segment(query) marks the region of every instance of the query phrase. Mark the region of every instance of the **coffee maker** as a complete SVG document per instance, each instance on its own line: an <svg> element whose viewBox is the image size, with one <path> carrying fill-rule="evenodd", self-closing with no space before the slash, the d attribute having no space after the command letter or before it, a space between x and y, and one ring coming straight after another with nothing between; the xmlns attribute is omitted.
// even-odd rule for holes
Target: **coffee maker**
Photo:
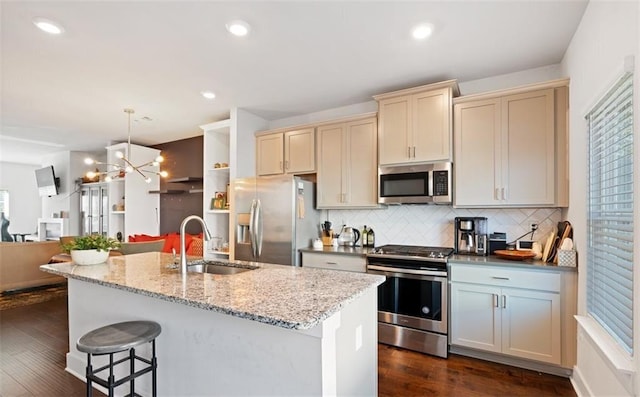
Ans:
<svg viewBox="0 0 640 397"><path fill-rule="evenodd" d="M485 256L488 255L487 238L487 217L455 217L455 253L460 254Z"/></svg>

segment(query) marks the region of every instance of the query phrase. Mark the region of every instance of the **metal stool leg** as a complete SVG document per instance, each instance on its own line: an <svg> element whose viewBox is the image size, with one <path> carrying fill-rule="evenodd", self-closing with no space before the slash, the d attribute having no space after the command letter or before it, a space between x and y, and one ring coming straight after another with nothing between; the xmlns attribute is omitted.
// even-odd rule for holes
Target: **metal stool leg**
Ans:
<svg viewBox="0 0 640 397"><path fill-rule="evenodd" d="M153 339L151 343L152 343L152 358L151 362L152 368L152 396L155 397L157 396L157 384L156 386L157 378L157 360L156 356L155 339Z"/></svg>
<svg viewBox="0 0 640 397"><path fill-rule="evenodd" d="M135 379L133 376L135 372L135 350L136 349L132 348L129 350L130 370L130 374L132 377L130 383L130 394L131 396L135 396Z"/></svg>
<svg viewBox="0 0 640 397"><path fill-rule="evenodd" d="M113 366L114 368L113 359L113 353L109 353L109 368L108 389L108 396L110 397L114 397L114 392L115 386L114 388L115 379L113 373Z"/></svg>
<svg viewBox="0 0 640 397"><path fill-rule="evenodd" d="M92 383L90 375L91 376L92 376L93 372L91 361L91 354L87 354L87 358L86 377L86 391L87 397L92 397Z"/></svg>

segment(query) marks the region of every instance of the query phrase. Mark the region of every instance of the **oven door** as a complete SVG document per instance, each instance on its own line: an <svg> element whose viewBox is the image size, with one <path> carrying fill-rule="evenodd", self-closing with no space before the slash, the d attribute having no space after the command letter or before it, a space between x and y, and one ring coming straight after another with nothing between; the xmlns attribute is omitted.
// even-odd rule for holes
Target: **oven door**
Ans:
<svg viewBox="0 0 640 397"><path fill-rule="evenodd" d="M378 287L378 320L381 322L428 331L447 334L447 277L440 272L418 271L404 272L399 269L369 265L367 273L383 275L387 277L386 281Z"/></svg>

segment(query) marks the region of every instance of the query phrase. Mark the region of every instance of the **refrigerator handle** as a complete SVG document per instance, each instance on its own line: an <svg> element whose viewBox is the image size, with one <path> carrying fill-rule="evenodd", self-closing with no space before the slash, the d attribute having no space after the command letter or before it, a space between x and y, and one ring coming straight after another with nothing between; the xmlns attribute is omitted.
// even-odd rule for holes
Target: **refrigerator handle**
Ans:
<svg viewBox="0 0 640 397"><path fill-rule="evenodd" d="M256 257L258 258L261 256L263 236L263 225L261 205L261 202L258 198L256 208L255 223L256 229L255 227L255 232L257 244L257 253Z"/></svg>
<svg viewBox="0 0 640 397"><path fill-rule="evenodd" d="M254 258L257 256L257 247L256 228L256 224L255 220L256 214L257 200L253 200L251 206L250 213L249 226L249 230L251 242L251 251Z"/></svg>

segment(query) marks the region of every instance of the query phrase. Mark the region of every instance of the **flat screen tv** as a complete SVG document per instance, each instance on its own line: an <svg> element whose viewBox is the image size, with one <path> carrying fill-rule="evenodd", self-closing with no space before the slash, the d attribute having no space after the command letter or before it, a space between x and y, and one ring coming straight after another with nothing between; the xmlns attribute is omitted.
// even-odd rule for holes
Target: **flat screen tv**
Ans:
<svg viewBox="0 0 640 397"><path fill-rule="evenodd" d="M53 196L58 194L59 178L56 179L53 166L48 166L35 171L38 190L40 196Z"/></svg>

